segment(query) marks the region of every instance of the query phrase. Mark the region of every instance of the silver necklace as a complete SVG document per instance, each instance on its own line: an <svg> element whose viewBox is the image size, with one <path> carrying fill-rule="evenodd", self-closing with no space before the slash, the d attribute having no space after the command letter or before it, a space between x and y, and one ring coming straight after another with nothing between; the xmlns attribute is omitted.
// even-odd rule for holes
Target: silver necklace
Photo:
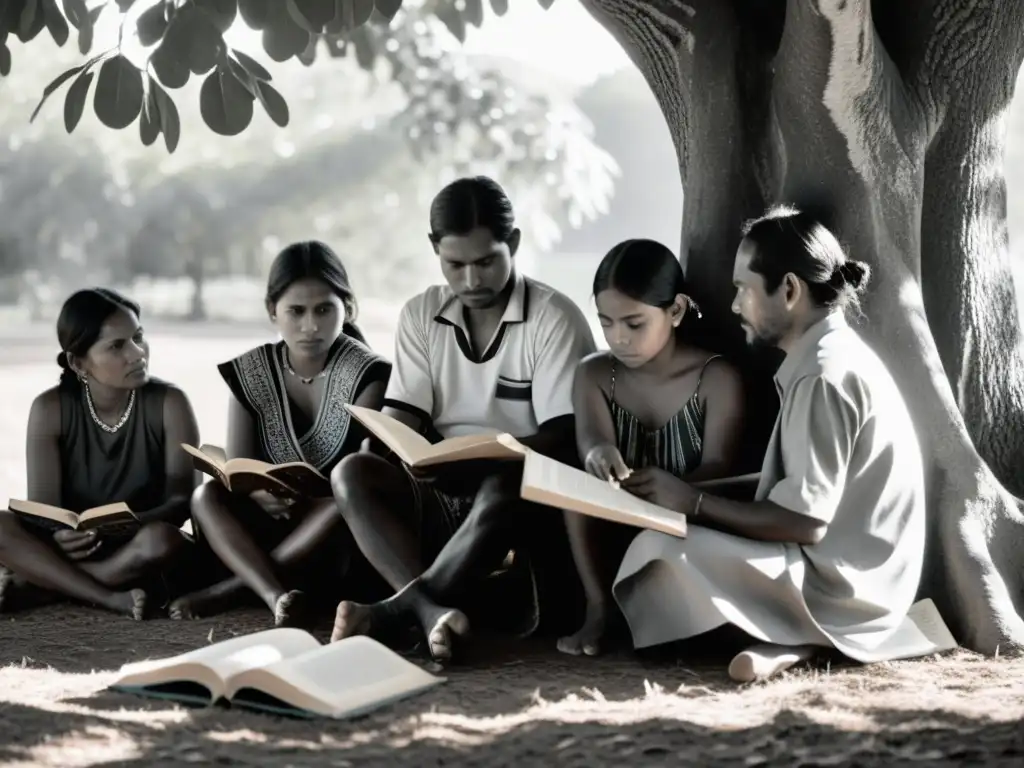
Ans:
<svg viewBox="0 0 1024 768"><path fill-rule="evenodd" d="M326 361L325 366L320 372L310 377L305 377L298 375L291 365L289 353L287 347L285 346L283 355L285 367L288 373L299 380L303 384L307 385L312 384L315 380L323 377L327 373Z"/></svg>
<svg viewBox="0 0 1024 768"><path fill-rule="evenodd" d="M128 420L132 412L136 394L136 390L131 390L127 406L120 419L115 425L108 425L99 418L92 399L90 388L86 382L84 388L87 404L91 417L95 424L105 431L112 434L117 432Z"/></svg>

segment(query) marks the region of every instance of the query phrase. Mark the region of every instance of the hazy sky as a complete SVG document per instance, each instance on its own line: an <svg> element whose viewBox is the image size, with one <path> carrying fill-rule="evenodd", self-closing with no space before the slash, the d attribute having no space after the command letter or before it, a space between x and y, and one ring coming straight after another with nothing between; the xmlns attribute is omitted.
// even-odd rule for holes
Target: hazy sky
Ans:
<svg viewBox="0 0 1024 768"><path fill-rule="evenodd" d="M480 30L471 27L465 46L466 51L512 57L555 72L582 85L629 64L628 58L616 41L574 0L556 0L551 8L545 11L536 0L515 0L505 17L497 18L491 12Z"/></svg>

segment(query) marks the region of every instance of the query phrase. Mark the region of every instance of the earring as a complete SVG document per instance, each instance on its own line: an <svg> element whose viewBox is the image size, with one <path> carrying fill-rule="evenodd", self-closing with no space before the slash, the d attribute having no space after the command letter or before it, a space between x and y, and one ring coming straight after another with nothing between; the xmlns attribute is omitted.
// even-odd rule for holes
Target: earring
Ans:
<svg viewBox="0 0 1024 768"><path fill-rule="evenodd" d="M77 376L78 380L83 384L87 384L88 380L87 376L83 373L78 373Z"/></svg>

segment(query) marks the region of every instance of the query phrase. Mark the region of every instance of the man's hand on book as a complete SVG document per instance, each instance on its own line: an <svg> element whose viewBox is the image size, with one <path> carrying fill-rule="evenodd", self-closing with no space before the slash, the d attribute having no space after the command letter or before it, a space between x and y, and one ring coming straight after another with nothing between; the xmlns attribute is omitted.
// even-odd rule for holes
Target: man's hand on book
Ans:
<svg viewBox="0 0 1024 768"><path fill-rule="evenodd" d="M54 533L53 538L68 558L72 560L84 560L97 551L101 544L100 538L95 530L82 532L68 529L62 529Z"/></svg>
<svg viewBox="0 0 1024 768"><path fill-rule="evenodd" d="M589 451L585 459L585 468L587 472L603 480L615 483L621 482L630 475L630 470L626 465L617 447L611 444L597 445Z"/></svg>
<svg viewBox="0 0 1024 768"><path fill-rule="evenodd" d="M649 467L632 471L629 476L621 481L621 487L636 496L666 509L684 514L688 513L695 505L698 494L691 486L670 473L655 467Z"/></svg>

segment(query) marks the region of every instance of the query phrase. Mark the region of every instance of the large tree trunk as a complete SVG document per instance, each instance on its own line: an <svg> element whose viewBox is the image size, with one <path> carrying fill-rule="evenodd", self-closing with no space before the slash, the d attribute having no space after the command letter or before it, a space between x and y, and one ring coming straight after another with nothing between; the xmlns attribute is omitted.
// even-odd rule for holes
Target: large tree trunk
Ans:
<svg viewBox="0 0 1024 768"><path fill-rule="evenodd" d="M1017 0L917 0L911 3L872 3L862 0L583 0L585 6L621 42L647 79L666 116L676 142L686 206L681 256L713 322L730 324L732 263L742 221L773 201L791 202L815 213L838 232L853 257L869 262L874 270L860 331L886 362L907 398L925 456L928 489L929 545L922 596L932 596L962 645L986 653L1024 649L1024 514L1009 490L1024 493L1024 363L1007 253L1004 186L1001 171L1004 135L1002 120L1024 52L1024 4ZM755 365L754 383L765 411L775 413L775 394ZM750 366L735 333L719 336L719 345Z"/></svg>

